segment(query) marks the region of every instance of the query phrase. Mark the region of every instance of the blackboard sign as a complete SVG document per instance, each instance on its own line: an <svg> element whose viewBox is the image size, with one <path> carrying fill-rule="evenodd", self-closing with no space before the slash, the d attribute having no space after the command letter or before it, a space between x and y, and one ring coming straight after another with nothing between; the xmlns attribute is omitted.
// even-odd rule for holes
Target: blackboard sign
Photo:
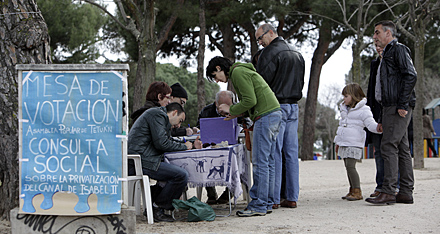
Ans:
<svg viewBox="0 0 440 234"><path fill-rule="evenodd" d="M20 139L21 143L20 164L21 168L20 195L20 212L38 214L76 215L107 214L120 213L122 198L121 177L122 179L123 151L122 139L125 134L123 119L123 89L126 78L122 72L116 71L70 71L23 71L21 75L20 110Z"/></svg>

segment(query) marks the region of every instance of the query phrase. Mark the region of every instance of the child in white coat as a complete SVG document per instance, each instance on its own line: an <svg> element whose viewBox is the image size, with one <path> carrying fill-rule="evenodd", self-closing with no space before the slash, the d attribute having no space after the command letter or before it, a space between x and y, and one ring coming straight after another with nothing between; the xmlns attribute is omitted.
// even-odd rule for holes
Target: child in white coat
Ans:
<svg viewBox="0 0 440 234"><path fill-rule="evenodd" d="M341 198L351 201L363 199L360 184L359 176L356 170L356 161L362 157L366 136L365 127L370 131L376 133L380 133L379 131L377 122L374 119L370 107L366 105L366 100L365 95L361 87L358 84L354 83L344 87L341 94L344 96L343 101L340 106L341 117L334 142L336 145L336 152L344 161L350 186L348 194Z"/></svg>

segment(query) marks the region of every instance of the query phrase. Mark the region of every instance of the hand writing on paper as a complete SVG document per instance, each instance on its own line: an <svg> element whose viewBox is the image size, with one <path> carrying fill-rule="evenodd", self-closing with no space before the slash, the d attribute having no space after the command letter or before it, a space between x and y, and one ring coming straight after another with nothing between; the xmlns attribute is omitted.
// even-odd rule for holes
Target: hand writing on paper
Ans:
<svg viewBox="0 0 440 234"><path fill-rule="evenodd" d="M193 128L186 128L186 135L189 136L194 134L193 130L191 129Z"/></svg>
<svg viewBox="0 0 440 234"><path fill-rule="evenodd" d="M193 145L190 141L186 141L184 144L186 145L188 150L191 150L192 149L192 145Z"/></svg>

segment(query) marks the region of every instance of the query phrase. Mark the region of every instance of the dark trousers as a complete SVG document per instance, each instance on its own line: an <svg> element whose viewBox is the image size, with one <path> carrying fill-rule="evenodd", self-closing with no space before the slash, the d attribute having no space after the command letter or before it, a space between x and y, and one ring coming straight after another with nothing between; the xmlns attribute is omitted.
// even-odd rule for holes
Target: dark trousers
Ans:
<svg viewBox="0 0 440 234"><path fill-rule="evenodd" d="M371 135L372 143L375 149L374 153L376 168L376 183L377 185L375 191L382 192L382 188L384 177L384 161L382 157L380 148L381 146L382 134L377 134L371 133Z"/></svg>
<svg viewBox="0 0 440 234"><path fill-rule="evenodd" d="M408 109L408 113L403 119L397 112L396 106L391 106L389 107L383 107L382 117L383 135L381 143L381 153L384 160L384 181L382 189L384 193L390 194L394 194L399 180L400 182L400 189L399 193L411 196L414 188L414 180L412 162L412 158L410 152L407 133L408 125L410 121L412 113L412 109ZM399 179L399 171L400 173L400 180Z"/></svg>
<svg viewBox="0 0 440 234"><path fill-rule="evenodd" d="M151 170L143 167L143 174L148 176L154 180L166 182L166 185L162 188L154 201L156 205L162 208L169 210L173 210L174 208L172 204L173 199L179 199L183 192L187 184L188 177L188 173L186 170L174 165L165 162L161 162L159 167L157 171ZM129 163L128 171L128 175L132 175L136 173L134 169Z"/></svg>
<svg viewBox="0 0 440 234"><path fill-rule="evenodd" d="M437 152L433 144L432 143L432 139L426 138L425 139L427 140L427 144L428 148L430 148L432 152L434 157L439 155L436 154L438 153ZM428 154L429 156L429 151Z"/></svg>

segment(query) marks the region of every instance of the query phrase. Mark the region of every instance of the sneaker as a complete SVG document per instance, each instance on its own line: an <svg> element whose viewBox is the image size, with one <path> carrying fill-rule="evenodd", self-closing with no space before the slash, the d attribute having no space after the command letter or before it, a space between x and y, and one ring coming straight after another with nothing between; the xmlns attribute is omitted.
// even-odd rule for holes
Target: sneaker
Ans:
<svg viewBox="0 0 440 234"><path fill-rule="evenodd" d="M252 210L240 210L242 211L237 211L236 214L237 216L242 217L261 216L265 216L266 214L266 213L254 211Z"/></svg>
<svg viewBox="0 0 440 234"><path fill-rule="evenodd" d="M174 222L174 218L170 215L165 214L163 209L159 207L154 207L153 205L153 217L155 222Z"/></svg>

